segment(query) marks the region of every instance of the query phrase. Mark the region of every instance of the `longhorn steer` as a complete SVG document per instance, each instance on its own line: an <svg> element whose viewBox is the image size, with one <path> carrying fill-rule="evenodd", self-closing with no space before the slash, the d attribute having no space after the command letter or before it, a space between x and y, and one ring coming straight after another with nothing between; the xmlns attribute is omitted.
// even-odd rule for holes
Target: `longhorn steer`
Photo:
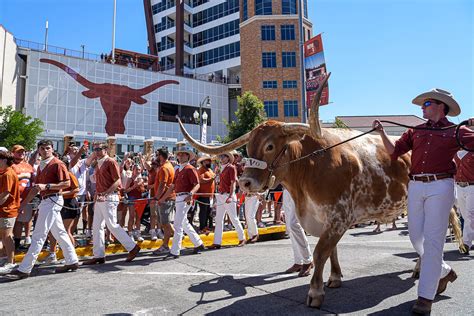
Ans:
<svg viewBox="0 0 474 316"><path fill-rule="evenodd" d="M69 67L57 61L43 58L40 62L51 64L65 71L70 76L80 84L88 89L88 90L81 93L88 98L99 98L107 119L105 129L108 135L123 134L125 131L124 119L130 108L132 102L139 104L144 104L148 102L143 96L167 84L179 84L179 82L174 80L165 80L157 82L141 89L134 89L127 86L107 83L98 84L91 82Z"/></svg>

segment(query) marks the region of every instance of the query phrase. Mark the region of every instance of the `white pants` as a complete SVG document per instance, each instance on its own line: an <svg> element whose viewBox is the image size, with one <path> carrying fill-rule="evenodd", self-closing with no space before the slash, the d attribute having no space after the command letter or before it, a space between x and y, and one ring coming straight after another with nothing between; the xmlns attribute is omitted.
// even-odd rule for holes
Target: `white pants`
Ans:
<svg viewBox="0 0 474 316"><path fill-rule="evenodd" d="M440 278L444 277L451 271L451 267L443 261L443 251L449 219L449 214L454 202L454 183L453 179L443 179L441 180L425 183L420 181L410 181L408 188L408 226L410 239L414 248L421 257L420 276L418 290L418 296L431 300L433 300L435 296Z"/></svg>
<svg viewBox="0 0 474 316"><path fill-rule="evenodd" d="M32 241L27 253L18 269L20 271L26 273L30 273L40 253L48 235L49 230L50 231L59 244L65 258L67 266L79 262L74 248L64 226L60 212L64 203L63 196L55 196L41 201L39 208L36 224L32 236Z"/></svg>
<svg viewBox="0 0 474 316"><path fill-rule="evenodd" d="M189 222L187 216L188 212L192 206L192 204L188 204L184 202L187 196L188 195L182 195L176 197L176 209L174 221L174 228L175 232L172 241L172 247L170 253L174 255L179 255L182 243L182 239L185 231L196 248L204 243L196 232L193 227Z"/></svg>
<svg viewBox="0 0 474 316"><path fill-rule="evenodd" d="M474 238L474 185L463 187L456 185L456 189L457 203L459 209L464 220L463 233L463 243L470 247Z"/></svg>
<svg viewBox="0 0 474 316"><path fill-rule="evenodd" d="M236 207L237 203L236 196L237 195L233 194L230 203L226 203L226 199L228 198L228 194L219 194L216 196L217 202L215 224L214 239L213 243L220 245L222 242L223 226L224 218L226 213L228 214L233 226L236 230L240 241L245 239L244 235L244 231L237 215Z"/></svg>
<svg viewBox="0 0 474 316"><path fill-rule="evenodd" d="M282 208L285 214L286 226L287 232L290 237L292 248L294 255L294 260L295 264L307 264L311 263L313 259L307 238L304 230L298 220L296 216L295 209L295 204L289 192L285 189L283 192L283 201Z"/></svg>
<svg viewBox="0 0 474 316"><path fill-rule="evenodd" d="M93 252L94 258L101 258L105 257L105 224L109 230L128 251L131 251L136 245L135 243L122 227L117 222L117 207L119 203L118 193L106 195L106 202L95 202L93 222Z"/></svg>
<svg viewBox="0 0 474 316"><path fill-rule="evenodd" d="M258 236L258 230L257 226L256 215L259 205L259 200L258 196L246 196L245 199L245 214L248 232L249 238L251 238L255 236Z"/></svg>

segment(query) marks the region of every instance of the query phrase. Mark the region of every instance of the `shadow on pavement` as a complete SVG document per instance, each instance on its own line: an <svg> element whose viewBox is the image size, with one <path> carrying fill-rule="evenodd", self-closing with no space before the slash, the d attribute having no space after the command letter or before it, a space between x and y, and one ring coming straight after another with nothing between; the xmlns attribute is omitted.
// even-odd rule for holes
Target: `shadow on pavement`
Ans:
<svg viewBox="0 0 474 316"><path fill-rule="evenodd" d="M271 284L275 282L280 282L287 279L268 280L268 276L237 279L231 278L218 278L191 286L189 291L202 293L201 300L196 304L208 304L213 302L236 298L245 296L249 288L256 288L266 294L242 299L228 306L215 311L210 315L233 314L257 314L289 313L307 314L319 311L305 307L306 296L309 289L309 284L273 292L267 287L263 290L257 286ZM343 281L342 287L338 289L325 288L325 301L322 308L319 312L335 314L359 312L376 306L386 299L406 292L415 285L415 280L410 278L411 270L369 276ZM413 302L408 302L391 308L386 312L397 314L409 314ZM227 291L229 295L217 299L209 300L205 299L206 294L219 291Z"/></svg>

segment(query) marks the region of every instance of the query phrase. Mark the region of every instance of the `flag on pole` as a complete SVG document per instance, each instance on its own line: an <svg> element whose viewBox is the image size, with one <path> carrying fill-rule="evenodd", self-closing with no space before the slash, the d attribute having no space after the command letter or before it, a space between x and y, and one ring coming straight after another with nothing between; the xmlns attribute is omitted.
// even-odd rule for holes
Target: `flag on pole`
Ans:
<svg viewBox="0 0 474 316"><path fill-rule="evenodd" d="M305 67L306 91L306 101L308 109L319 86L327 75L327 70L324 55L321 33L307 41L304 45ZM325 105L328 104L329 96L328 85L323 90L321 98L321 105Z"/></svg>
<svg viewBox="0 0 474 316"><path fill-rule="evenodd" d="M203 123L202 128L201 143L203 144L207 144L207 120L204 120Z"/></svg>

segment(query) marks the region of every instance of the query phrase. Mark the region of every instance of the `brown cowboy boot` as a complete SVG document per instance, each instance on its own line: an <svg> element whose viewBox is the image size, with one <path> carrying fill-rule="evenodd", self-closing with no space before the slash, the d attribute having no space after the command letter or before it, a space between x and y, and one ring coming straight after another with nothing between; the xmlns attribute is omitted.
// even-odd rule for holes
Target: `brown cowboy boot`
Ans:
<svg viewBox="0 0 474 316"><path fill-rule="evenodd" d="M457 275L456 273L452 268L451 270L444 278L440 279L437 290L436 294L438 295L442 293L446 290L448 282L453 282L457 279Z"/></svg>
<svg viewBox="0 0 474 316"><path fill-rule="evenodd" d="M299 264L295 264L289 268L283 273L288 274L289 274L301 271L301 270L303 266L304 265Z"/></svg>
<svg viewBox="0 0 474 316"><path fill-rule="evenodd" d="M101 258L92 258L87 260L82 263L82 265L91 265L100 264L104 264L106 260L105 261L105 257Z"/></svg>
<svg viewBox="0 0 474 316"><path fill-rule="evenodd" d="M305 277L310 275L311 271L311 270L314 266L313 262L312 262L308 264L303 264L301 270L299 272L298 277Z"/></svg>
<svg viewBox="0 0 474 316"><path fill-rule="evenodd" d="M68 271L74 272L78 269L79 265L78 263L73 263L75 264L66 265L59 267L55 269L55 273L63 273L70 272Z"/></svg>
<svg viewBox="0 0 474 316"><path fill-rule="evenodd" d="M416 314L422 314L420 315L428 314L431 312L432 300L429 300L419 296L416 302L412 308L412 312Z"/></svg>
<svg viewBox="0 0 474 316"><path fill-rule="evenodd" d="M141 249L138 245L135 245L135 246L129 253L125 261L125 262L129 262L133 261Z"/></svg>

